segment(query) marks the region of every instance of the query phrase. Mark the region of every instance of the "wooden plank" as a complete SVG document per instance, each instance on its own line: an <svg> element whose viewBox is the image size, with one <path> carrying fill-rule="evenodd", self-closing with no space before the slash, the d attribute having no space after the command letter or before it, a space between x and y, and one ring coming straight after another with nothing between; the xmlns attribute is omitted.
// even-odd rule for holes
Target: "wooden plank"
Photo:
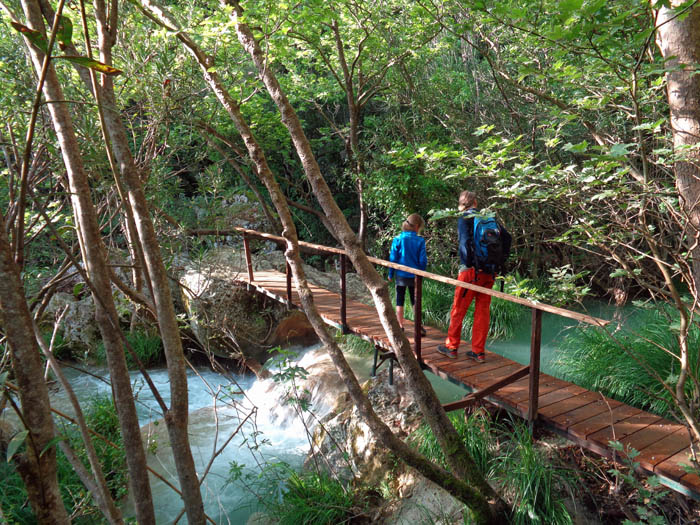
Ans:
<svg viewBox="0 0 700 525"><path fill-rule="evenodd" d="M521 367L521 368L508 376L503 378L498 381L487 386L469 395L461 400L443 405L445 411L457 410L465 407L472 403L489 395L501 388L529 374L529 367Z"/></svg>
<svg viewBox="0 0 700 525"><path fill-rule="evenodd" d="M554 423L560 428L564 428L566 418L565 414L573 410L587 405L595 401L599 397L598 393L587 391L579 394L559 401L540 408L539 413L541 417L551 418Z"/></svg>
<svg viewBox="0 0 700 525"><path fill-rule="evenodd" d="M609 441L621 441L628 436L645 428L652 424L662 420L662 418L658 416L644 412L642 412L618 422L612 427L607 427L602 429L587 436L587 440L607 446Z"/></svg>
<svg viewBox="0 0 700 525"><path fill-rule="evenodd" d="M545 395L556 390L569 386L571 384L561 380L544 374L540 374L539 397L541 399ZM517 404L528 399L529 395L529 388L518 394L514 394L511 398L512 401Z"/></svg>
<svg viewBox="0 0 700 525"><path fill-rule="evenodd" d="M602 414L609 414L611 409L623 405L618 401L610 399L604 399L601 394L596 393L596 399L592 402L579 408L566 413L561 417L557 418L557 423L567 430L572 426L578 423Z"/></svg>
<svg viewBox="0 0 700 525"><path fill-rule="evenodd" d="M553 404L586 392L586 390L571 384L563 383L565 385L539 397L539 408L541 409ZM528 400L529 392L524 400L517 402L517 407L525 410L528 406Z"/></svg>
<svg viewBox="0 0 700 525"><path fill-rule="evenodd" d="M692 466L691 457L691 450L689 445L672 456L659 463L655 466L654 472L668 477L674 480L679 481L688 474L684 466Z"/></svg>
<svg viewBox="0 0 700 525"><path fill-rule="evenodd" d="M614 408L610 411L606 410L595 416L571 425L568 429L569 433L580 438L585 439L591 434L632 416L642 413L643 412L639 409L625 405L621 405Z"/></svg>
<svg viewBox="0 0 700 525"><path fill-rule="evenodd" d="M671 434L666 434L658 440L641 450L639 455L635 460L639 462L641 466L650 470L654 471L656 466L673 455L689 447L690 443L689 437L686 429L682 426L679 430Z"/></svg>

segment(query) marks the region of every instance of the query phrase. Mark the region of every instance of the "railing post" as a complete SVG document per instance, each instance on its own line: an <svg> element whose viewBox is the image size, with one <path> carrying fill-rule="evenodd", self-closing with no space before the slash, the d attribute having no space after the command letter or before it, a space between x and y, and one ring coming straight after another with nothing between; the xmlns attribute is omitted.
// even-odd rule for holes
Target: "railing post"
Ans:
<svg viewBox="0 0 700 525"><path fill-rule="evenodd" d="M291 284L292 278L292 273L290 264L287 261L286 266L286 283L287 299L287 303L290 307L292 303L292 288Z"/></svg>
<svg viewBox="0 0 700 525"><path fill-rule="evenodd" d="M538 409L540 362L541 339L542 333L542 310L532 307L531 349L529 379L529 398L528 419L531 429L537 417Z"/></svg>
<svg viewBox="0 0 700 525"><path fill-rule="evenodd" d="M423 280L421 276L416 275L415 278L414 288L415 292L414 314L414 344L416 358L420 364L422 360L421 353L421 343L422 338L421 334L422 328L422 282Z"/></svg>
<svg viewBox="0 0 700 525"><path fill-rule="evenodd" d="M243 240L247 269L249 281L251 284L254 280L254 277L252 261L249 243L248 236L246 233L243 233Z"/></svg>
<svg viewBox="0 0 700 525"><path fill-rule="evenodd" d="M347 258L345 254L340 254L339 258L340 268L340 286L341 294L340 315L342 331L344 334L349 332L347 321L347 289L346 284L347 262Z"/></svg>

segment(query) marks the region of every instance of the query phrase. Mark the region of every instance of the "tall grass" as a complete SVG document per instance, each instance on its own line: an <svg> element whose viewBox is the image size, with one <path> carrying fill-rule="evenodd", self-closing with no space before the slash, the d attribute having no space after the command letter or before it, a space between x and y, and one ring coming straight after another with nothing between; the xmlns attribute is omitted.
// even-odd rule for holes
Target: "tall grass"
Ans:
<svg viewBox="0 0 700 525"><path fill-rule="evenodd" d="M107 480L107 484L113 496L117 501L126 495L128 482L125 455L115 407L111 398L106 396L94 399L85 409L86 421L89 428L101 434L120 447L115 449L97 438L92 438ZM62 499L72 518L72 522L78 524L92 524L105 522L99 510L93 505L86 489L64 455L58 450L57 457L57 473ZM12 524L27 525L36 523L36 519L29 505L25 487L19 475L12 464L7 463L4 459L0 463L0 503L6 522ZM64 425L60 430L83 461L87 464L87 458L78 430L72 425Z"/></svg>
<svg viewBox="0 0 700 525"><path fill-rule="evenodd" d="M164 353L162 341L159 335L145 331L135 331L125 333L126 339L136 355L145 367L149 367L158 365L162 363L164 359ZM96 350L96 357L99 362L106 362L104 343L100 342ZM131 369L138 366L132 355L125 349L127 366Z"/></svg>
<svg viewBox="0 0 700 525"><path fill-rule="evenodd" d="M622 328L611 334L596 328L584 328L572 333L565 339L563 356L555 364L559 373L563 378L589 389L599 391L608 396L633 406L667 417L671 415L675 405L671 396L662 386L655 373L674 389L678 379L679 369L679 348L677 328L678 316L668 305L641 310L634 326ZM688 344L690 349L697 349L700 342L700 330L695 324L690 331ZM698 351L690 353L690 368L698 378Z"/></svg>
<svg viewBox="0 0 700 525"><path fill-rule="evenodd" d="M348 490L338 481L323 473L310 472L300 474L290 470L281 495L277 498L271 497L264 498L262 502L270 516L280 525L334 525L349 522L353 515L354 499L352 492Z"/></svg>
<svg viewBox="0 0 700 525"><path fill-rule="evenodd" d="M493 456L491 448L496 438L491 417L486 411L479 410L465 418L462 410L450 413L449 417L453 425L462 439L470 455L474 459L481 474L486 475L489 471ZM432 459L445 468L447 468L443 450L439 446L429 426L423 424L417 431L412 434L412 444L424 455Z"/></svg>
<svg viewBox="0 0 700 525"><path fill-rule="evenodd" d="M542 450L536 448L529 430L523 422L516 422L508 438L500 448L490 476L496 479L503 486L512 505L511 523L516 525L543 524L569 525L573 522L558 492L563 487L570 488L574 482L565 471L553 465Z"/></svg>
<svg viewBox="0 0 700 525"><path fill-rule="evenodd" d="M462 411L451 413L449 416L479 470L484 476L500 485L513 510L511 517L512 523L519 524L539 523L544 524L567 525L573 522L561 498L561 489L571 487L574 481L563 469L557 468L541 450L537 449L525 424L517 422L506 425L493 422L487 411L479 410L465 419ZM444 455L430 429L425 425L413 434L412 443L421 453L447 468Z"/></svg>

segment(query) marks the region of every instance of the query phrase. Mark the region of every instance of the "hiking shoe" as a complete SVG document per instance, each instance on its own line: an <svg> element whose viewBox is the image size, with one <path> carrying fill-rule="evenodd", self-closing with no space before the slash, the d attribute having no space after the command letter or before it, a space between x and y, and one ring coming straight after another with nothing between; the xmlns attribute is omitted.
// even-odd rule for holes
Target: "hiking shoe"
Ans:
<svg viewBox="0 0 700 525"><path fill-rule="evenodd" d="M454 350L449 348L444 345L439 345L437 348L438 352L450 358L455 359L457 358L457 350Z"/></svg>
<svg viewBox="0 0 700 525"><path fill-rule="evenodd" d="M481 363L485 362L485 356L483 352L481 353L476 353L472 351L468 351L466 354L466 357L473 360L478 362Z"/></svg>

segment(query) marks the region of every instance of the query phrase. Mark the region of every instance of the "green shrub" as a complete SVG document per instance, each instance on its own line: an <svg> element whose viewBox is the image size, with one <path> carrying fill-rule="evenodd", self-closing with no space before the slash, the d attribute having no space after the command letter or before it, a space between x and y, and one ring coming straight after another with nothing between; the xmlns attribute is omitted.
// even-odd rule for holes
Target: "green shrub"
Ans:
<svg viewBox="0 0 700 525"><path fill-rule="evenodd" d="M126 333L126 339L133 350L145 367L150 367L158 365L163 362L164 356L162 341L159 335L141 331ZM99 362L105 363L106 359L104 344L100 342L96 350L96 356ZM129 368L136 368L137 364L129 351L125 348L126 361Z"/></svg>
<svg viewBox="0 0 700 525"><path fill-rule="evenodd" d="M101 434L119 447L115 449L94 436L93 441L112 495L117 501L126 495L128 482L125 456L115 407L110 397L105 396L94 399L85 410L86 421L89 428ZM63 501L75 524L92 524L105 522L101 513L93 504L84 486L63 453L59 450L57 454L57 475ZM29 525L37 522L29 505L25 487L13 464L9 464L3 460L0 464L0 477L3 481L0 485L0 507L8 524ZM62 430L70 445L84 464L88 465L85 450L78 430L72 425L63 425Z"/></svg>
<svg viewBox="0 0 700 525"><path fill-rule="evenodd" d="M297 525L301 524L326 525L334 525L348 521L353 515L354 498L352 494L338 481L325 474L309 473L299 474L291 471L280 500L271 500L266 502L268 513L277 520L280 525Z"/></svg>
<svg viewBox="0 0 700 525"><path fill-rule="evenodd" d="M668 417L672 414L674 405L672 397L662 386L654 372L674 389L678 379L679 361L673 355L679 355L677 332L678 315L669 307L663 306L652 309L639 310L636 321L612 334L597 328L579 328L565 339L563 347L565 351L556 363L557 373L567 380L591 390L599 391L624 403ZM689 334L688 348L697 348L700 343L700 330L695 324ZM698 366L698 352L690 352L690 366L697 378Z"/></svg>

